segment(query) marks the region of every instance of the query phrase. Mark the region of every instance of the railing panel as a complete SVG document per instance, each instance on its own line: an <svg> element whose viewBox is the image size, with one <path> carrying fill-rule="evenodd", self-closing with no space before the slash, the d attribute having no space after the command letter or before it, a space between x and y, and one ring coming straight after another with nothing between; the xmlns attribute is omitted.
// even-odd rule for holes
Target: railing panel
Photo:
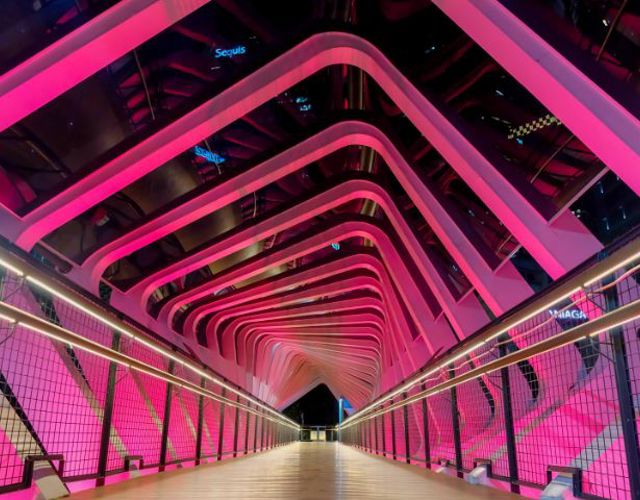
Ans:
<svg viewBox="0 0 640 500"><path fill-rule="evenodd" d="M411 455L421 448L417 435L428 429L431 460L456 466L455 424L460 428L461 470L470 471L478 459L490 461L494 478L510 481L512 490L517 491L521 484L546 486L550 465L580 469L582 495L593 498L640 498L640 456L638 447L640 396L640 260L635 240L628 247L620 247L617 261L605 254L595 263L550 292L553 300L541 295L520 312L521 319L501 318L469 342L423 368L421 373L345 421L343 427L349 428L351 418L360 423L373 417L387 421L391 412L397 413L408 400L409 416L420 414L420 404L427 408L427 427L416 429L409 417Z"/></svg>
<svg viewBox="0 0 640 500"><path fill-rule="evenodd" d="M15 442L12 446L23 459L29 454L62 453L66 459L65 476L69 477L92 473L96 470L100 443L102 406L104 401L104 390L108 373L108 361L88 354L80 356L74 349L23 327L4 323L3 336L0 342L0 382L3 391L2 414L4 437ZM19 281L9 276L3 280L2 300L25 310L38 317L48 319L46 314L53 315L53 309L46 310L50 304L38 300L31 290L21 285ZM14 482L17 471L14 460L9 459L5 467L4 460L0 460L0 468L4 469L6 485Z"/></svg>

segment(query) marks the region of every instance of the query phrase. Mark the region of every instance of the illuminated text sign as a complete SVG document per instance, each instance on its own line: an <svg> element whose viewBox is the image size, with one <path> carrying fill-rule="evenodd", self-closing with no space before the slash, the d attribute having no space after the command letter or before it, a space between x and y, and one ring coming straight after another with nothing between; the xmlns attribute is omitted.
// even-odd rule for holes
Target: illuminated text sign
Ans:
<svg viewBox="0 0 640 500"><path fill-rule="evenodd" d="M194 150L196 156L202 157L209 162L213 163L218 164L222 163L226 161L226 159L220 155L212 152L197 145Z"/></svg>
<svg viewBox="0 0 640 500"><path fill-rule="evenodd" d="M556 318L565 319L571 319L586 320L588 319L586 315L582 310L576 309L571 309L559 311L556 309L550 309L549 312L550 315Z"/></svg>
<svg viewBox="0 0 640 500"><path fill-rule="evenodd" d="M238 55L243 55L248 51L244 45L240 45L238 46L227 49L223 49L217 48L214 52L214 56L216 59L225 58L232 58Z"/></svg>

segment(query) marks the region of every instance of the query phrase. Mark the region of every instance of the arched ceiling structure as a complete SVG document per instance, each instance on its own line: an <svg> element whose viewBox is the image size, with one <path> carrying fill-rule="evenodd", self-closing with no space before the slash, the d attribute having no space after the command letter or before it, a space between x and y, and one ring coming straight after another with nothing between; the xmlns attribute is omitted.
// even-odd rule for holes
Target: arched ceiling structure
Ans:
<svg viewBox="0 0 640 500"><path fill-rule="evenodd" d="M0 30L0 62L0 232L11 243L33 253L91 293L109 297L113 307L192 352L194 356L280 409L322 382L360 407L499 315L516 306L599 251L607 239L597 225L603 217L580 210L580 201L604 183L619 182L624 202L637 209L640 122L634 85L638 62L628 52L640 12L629 7L599 54L580 52L575 39L583 24L572 25L554 2L537 1L526 9L506 0L333 0L295 1L59 0L7 7ZM586 16L612 16L586 0ZM554 39L548 37L549 26L557 26Z"/></svg>

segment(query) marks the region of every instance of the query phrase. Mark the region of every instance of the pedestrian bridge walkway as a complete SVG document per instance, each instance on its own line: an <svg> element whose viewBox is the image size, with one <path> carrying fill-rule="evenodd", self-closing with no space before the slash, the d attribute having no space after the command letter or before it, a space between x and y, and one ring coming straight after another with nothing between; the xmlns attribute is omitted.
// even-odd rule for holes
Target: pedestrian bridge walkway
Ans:
<svg viewBox="0 0 640 500"><path fill-rule="evenodd" d="M473 486L455 478L445 476L410 465L403 464L367 454L338 443L309 443L297 442L262 454L149 476L73 495L74 500L101 498L145 500L150 499L200 498L247 499L359 499L457 499L509 499L517 496L481 486Z"/></svg>

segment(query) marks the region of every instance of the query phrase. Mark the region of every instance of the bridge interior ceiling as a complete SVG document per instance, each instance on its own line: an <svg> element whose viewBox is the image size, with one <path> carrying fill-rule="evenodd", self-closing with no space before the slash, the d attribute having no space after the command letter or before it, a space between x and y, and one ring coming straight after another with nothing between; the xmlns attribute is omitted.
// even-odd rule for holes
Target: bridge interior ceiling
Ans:
<svg viewBox="0 0 640 500"><path fill-rule="evenodd" d="M196 1L182 13L166 8L168 0L44 0L40 2L3 2L0 10L0 105L9 112L0 122L0 231L4 237L91 293L109 298L112 306L178 345L266 402L281 409L321 382L359 408L410 375L430 358L446 350L575 268L640 221L640 178L628 167L640 151L628 138L639 132L640 7L634 1L618 16L621 1L582 0L574 13L561 2L535 0L521 12L508 0L484 2L529 38L520 43L532 54L543 49L557 58L547 65L520 60L530 71L518 70L518 51L502 52L499 23L485 28L485 38L461 21L459 8L438 0ZM560 70L584 75L579 83L603 100L600 112L563 98L562 89L576 90ZM114 12L131 22L111 27L97 22ZM624 117L624 133L602 116ZM87 42L101 29L102 43ZM484 23L492 16L474 11ZM531 15L540 23L526 26Z"/></svg>

